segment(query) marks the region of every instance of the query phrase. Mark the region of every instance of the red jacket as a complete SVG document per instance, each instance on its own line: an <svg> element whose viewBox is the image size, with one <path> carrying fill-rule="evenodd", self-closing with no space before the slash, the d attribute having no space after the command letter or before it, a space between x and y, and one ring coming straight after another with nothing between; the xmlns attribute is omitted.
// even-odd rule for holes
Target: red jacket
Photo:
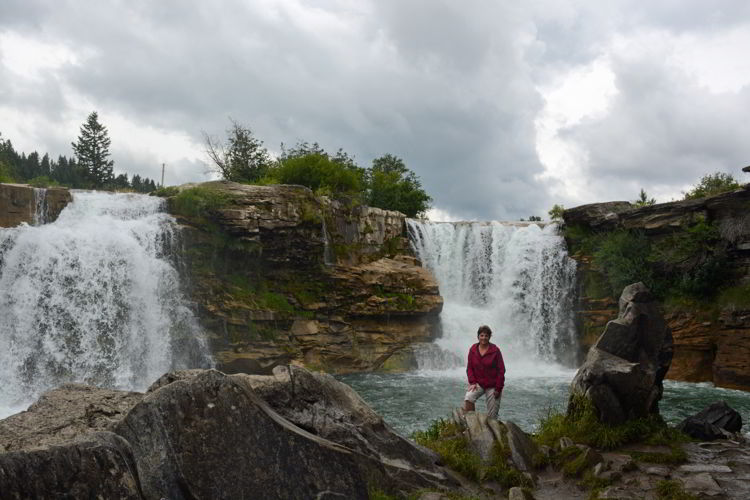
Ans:
<svg viewBox="0 0 750 500"><path fill-rule="evenodd" d="M505 367L502 355L498 347L490 342L487 352L481 357L479 350L479 343L475 343L469 350L468 359L467 372L469 384L478 384L484 389L494 387L499 394L503 390L505 377Z"/></svg>

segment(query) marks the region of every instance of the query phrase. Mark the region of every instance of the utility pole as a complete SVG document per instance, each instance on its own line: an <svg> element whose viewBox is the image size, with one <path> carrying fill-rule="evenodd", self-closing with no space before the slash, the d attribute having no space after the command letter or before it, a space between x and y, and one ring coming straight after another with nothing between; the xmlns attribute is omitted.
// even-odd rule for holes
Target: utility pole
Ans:
<svg viewBox="0 0 750 500"><path fill-rule="evenodd" d="M164 187L164 177L165 167L165 163L162 163L162 170L161 183L161 187Z"/></svg>

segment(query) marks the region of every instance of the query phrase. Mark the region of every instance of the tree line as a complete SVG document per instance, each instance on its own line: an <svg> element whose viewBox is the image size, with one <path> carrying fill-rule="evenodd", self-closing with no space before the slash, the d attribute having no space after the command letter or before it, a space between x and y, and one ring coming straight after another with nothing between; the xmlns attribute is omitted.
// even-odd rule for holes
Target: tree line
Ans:
<svg viewBox="0 0 750 500"><path fill-rule="evenodd" d="M81 127L79 136L71 145L75 154L69 158L61 154L55 160L47 153L40 155L36 150L28 154L16 151L10 139L3 139L0 134L0 182L9 182L26 183L39 187L45 187L58 185L73 188L86 189L129 190L145 193L153 191L157 188L155 181L137 174L129 178L127 172L114 176L113 169L114 162L110 158L109 148L111 143L106 127L99 122L98 115L94 110Z"/></svg>
<svg viewBox="0 0 750 500"><path fill-rule="evenodd" d="M432 199L422 187L420 179L409 169L401 158L391 154L386 154L373 160L370 166L365 168L358 165L353 156L340 149L334 153L327 152L317 143L300 142L291 148L281 145L281 153L278 158L274 158L249 128L231 119L231 125L223 142L203 132L206 153L214 169L223 179L247 184L297 184L307 186L318 194L339 198L348 198L367 205L388 210L397 210L411 217L423 216L430 207Z"/></svg>

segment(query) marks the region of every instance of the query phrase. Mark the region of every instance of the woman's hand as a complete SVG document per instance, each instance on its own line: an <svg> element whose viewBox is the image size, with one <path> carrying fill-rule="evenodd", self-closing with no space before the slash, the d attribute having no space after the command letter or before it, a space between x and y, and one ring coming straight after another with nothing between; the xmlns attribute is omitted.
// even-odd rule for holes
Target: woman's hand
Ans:
<svg viewBox="0 0 750 500"><path fill-rule="evenodd" d="M475 384L471 384L469 385L467 390L468 392L472 392L476 389L477 385L476 382Z"/></svg>

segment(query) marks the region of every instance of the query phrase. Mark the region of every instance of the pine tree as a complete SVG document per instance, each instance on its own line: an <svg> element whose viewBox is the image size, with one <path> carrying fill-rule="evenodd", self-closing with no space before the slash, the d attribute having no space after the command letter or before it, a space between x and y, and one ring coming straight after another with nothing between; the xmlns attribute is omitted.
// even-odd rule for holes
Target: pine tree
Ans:
<svg viewBox="0 0 750 500"><path fill-rule="evenodd" d="M81 127L80 134L76 142L71 143L79 165L87 171L92 187L98 188L102 187L113 179L113 161L108 159L110 155L109 149L110 141L106 127L99 123L97 114L94 110L88 117L86 121Z"/></svg>

